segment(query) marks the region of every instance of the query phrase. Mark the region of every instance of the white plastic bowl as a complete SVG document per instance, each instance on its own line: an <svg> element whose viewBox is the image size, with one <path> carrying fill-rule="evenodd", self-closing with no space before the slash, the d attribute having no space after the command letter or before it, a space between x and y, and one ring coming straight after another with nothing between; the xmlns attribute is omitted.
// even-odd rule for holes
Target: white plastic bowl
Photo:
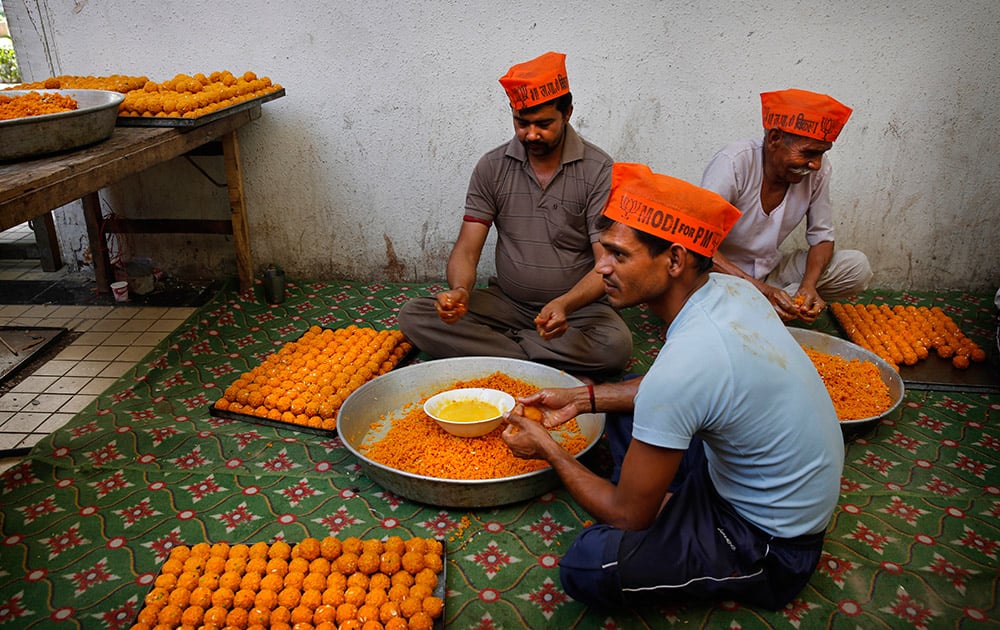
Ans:
<svg viewBox="0 0 1000 630"><path fill-rule="evenodd" d="M515 404L515 399L508 393L494 389L480 388L463 388L442 392L428 399L424 404L424 411L429 416L443 429L453 435L464 438L477 437L484 435L495 429L503 421L503 414L512 409ZM441 413L447 406L462 401L479 401L495 407L499 413L494 416L480 420L472 421L453 421L441 417Z"/></svg>

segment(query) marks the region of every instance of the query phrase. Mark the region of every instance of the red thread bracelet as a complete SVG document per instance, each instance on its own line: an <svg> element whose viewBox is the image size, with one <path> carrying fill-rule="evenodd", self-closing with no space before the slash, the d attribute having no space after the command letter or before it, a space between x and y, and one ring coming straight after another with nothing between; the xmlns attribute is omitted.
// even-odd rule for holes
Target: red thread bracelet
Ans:
<svg viewBox="0 0 1000 630"><path fill-rule="evenodd" d="M592 384L587 384L588 391L591 409L591 413L596 413L596 408L594 388Z"/></svg>

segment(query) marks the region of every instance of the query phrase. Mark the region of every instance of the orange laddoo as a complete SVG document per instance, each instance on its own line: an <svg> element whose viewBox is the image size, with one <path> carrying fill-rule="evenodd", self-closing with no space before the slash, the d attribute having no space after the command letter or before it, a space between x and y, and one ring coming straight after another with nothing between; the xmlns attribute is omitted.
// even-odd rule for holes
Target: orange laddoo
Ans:
<svg viewBox="0 0 1000 630"><path fill-rule="evenodd" d="M341 624L349 620L356 620L357 616L357 606L353 604L344 602L345 603L338 606L336 612L336 623Z"/></svg>

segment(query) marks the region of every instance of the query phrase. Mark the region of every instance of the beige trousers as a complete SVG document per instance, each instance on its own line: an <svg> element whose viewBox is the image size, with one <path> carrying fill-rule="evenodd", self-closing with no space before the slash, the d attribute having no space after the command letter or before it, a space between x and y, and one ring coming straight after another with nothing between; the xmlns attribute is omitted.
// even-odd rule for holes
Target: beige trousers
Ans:
<svg viewBox="0 0 1000 630"><path fill-rule="evenodd" d="M828 302L853 297L867 288L873 276L869 262L864 253L856 250L835 250L831 260L817 282L817 290L821 298ZM794 295L805 273L808 251L800 249L784 254L780 263L765 279L767 284L780 288L790 295Z"/></svg>
<svg viewBox="0 0 1000 630"><path fill-rule="evenodd" d="M599 378L618 374L623 370L631 356L633 346L631 330L620 315L607 303L597 302L586 305L568 316L569 330L559 338L546 340L538 336L533 320L539 306L517 303L494 285L487 287L476 289L471 293L468 313L454 324L446 324L437 316L434 297L416 297L405 304L398 315L399 328L419 349L434 358L465 356L492 356L516 358L546 364L579 376Z"/></svg>

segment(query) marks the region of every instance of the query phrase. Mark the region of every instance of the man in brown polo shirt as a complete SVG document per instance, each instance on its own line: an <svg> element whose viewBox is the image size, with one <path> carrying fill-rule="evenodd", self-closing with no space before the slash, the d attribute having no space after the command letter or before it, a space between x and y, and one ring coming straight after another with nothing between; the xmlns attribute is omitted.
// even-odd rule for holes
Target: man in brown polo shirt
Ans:
<svg viewBox="0 0 1000 630"><path fill-rule="evenodd" d="M601 378L622 372L632 352L632 336L626 324L605 298L602 278L593 271L595 260L604 253L595 224L609 195L613 160L604 151L580 137L569 123L573 109L563 54L550 52L513 67L500 80L512 107L515 137L484 155L474 169L468 189L462 227L447 264L446 274L450 289L431 297L416 298L404 305L398 317L401 330L417 347L435 358L462 356L497 356L524 359L546 364L580 376ZM495 256L496 276L490 278L486 287L475 288L479 260L492 225L498 229Z"/></svg>

